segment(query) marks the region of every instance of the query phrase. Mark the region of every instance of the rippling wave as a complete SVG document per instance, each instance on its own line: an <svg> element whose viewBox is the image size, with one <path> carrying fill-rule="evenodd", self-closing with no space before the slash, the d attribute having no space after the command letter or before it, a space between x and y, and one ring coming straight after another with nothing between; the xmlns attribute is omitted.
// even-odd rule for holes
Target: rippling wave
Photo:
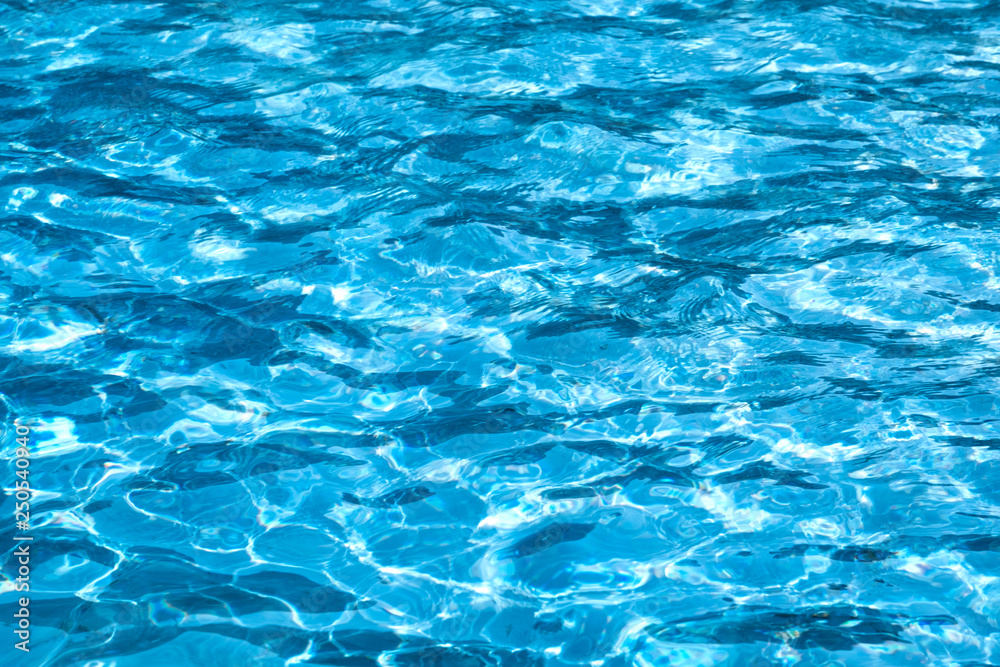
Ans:
<svg viewBox="0 0 1000 667"><path fill-rule="evenodd" d="M954 0L561 0L400 0L288 2L9 0L0 11L0 188L1 410L6 414L4 516L14 513L14 419L32 426L31 653L12 650L9 665L68 667L341 665L345 667L907 665L981 667L1000 663L1000 435L997 430L1000 326L1000 3ZM9 628L15 608L12 547L6 547L0 616ZM6 546L16 533L12 518L0 526Z"/></svg>

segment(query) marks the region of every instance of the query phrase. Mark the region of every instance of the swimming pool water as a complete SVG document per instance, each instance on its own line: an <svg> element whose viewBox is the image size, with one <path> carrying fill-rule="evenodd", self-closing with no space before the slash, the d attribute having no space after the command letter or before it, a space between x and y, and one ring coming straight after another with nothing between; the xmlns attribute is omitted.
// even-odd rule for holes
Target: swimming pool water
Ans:
<svg viewBox="0 0 1000 667"><path fill-rule="evenodd" d="M52 667L503 666L1000 666L1000 439L996 400L1000 375L1000 4L986 1L820 0L402 0L287 2L13 0L0 9L0 346L4 448L2 664ZM16 538L30 533L30 653L17 649ZM18 423L30 429L31 529L15 525Z"/></svg>

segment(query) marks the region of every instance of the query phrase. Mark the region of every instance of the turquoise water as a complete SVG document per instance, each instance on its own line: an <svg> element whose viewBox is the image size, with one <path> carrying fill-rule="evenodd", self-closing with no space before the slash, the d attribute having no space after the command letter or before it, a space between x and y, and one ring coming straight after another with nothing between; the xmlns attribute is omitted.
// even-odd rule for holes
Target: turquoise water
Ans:
<svg viewBox="0 0 1000 667"><path fill-rule="evenodd" d="M516 666L1000 666L1000 435L997 431L1000 326L1000 5L990 2L903 1L377 0L370 2L111 2L9 1L0 12L0 385L4 430L0 665L39 667ZM16 540L30 534L30 653L16 649ZM17 423L30 430L31 527L16 526Z"/></svg>

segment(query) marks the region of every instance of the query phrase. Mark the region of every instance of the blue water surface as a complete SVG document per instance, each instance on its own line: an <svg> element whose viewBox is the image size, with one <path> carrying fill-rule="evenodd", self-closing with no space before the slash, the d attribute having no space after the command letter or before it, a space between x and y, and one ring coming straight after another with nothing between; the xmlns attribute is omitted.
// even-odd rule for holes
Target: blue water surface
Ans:
<svg viewBox="0 0 1000 667"><path fill-rule="evenodd" d="M1000 666L1000 256L1000 3L983 0L550 0L195 1L8 0L0 12L0 389L4 427L0 665L36 667L476 667ZM31 427L31 653L14 650L14 552L15 420Z"/></svg>

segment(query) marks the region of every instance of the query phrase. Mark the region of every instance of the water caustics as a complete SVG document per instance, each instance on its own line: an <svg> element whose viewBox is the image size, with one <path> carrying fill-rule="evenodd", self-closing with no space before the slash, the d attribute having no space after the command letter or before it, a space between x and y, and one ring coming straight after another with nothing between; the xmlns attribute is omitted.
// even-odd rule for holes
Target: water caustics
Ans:
<svg viewBox="0 0 1000 667"><path fill-rule="evenodd" d="M996 430L1000 347L1000 4L987 1L374 0L370 2L129 2L10 0L0 12L0 300L0 381L5 427L3 516L13 513L13 419L33 424L32 650L3 663L35 667L530 666L1000 665L1000 433ZM9 578L1 581L0 617L8 628L16 597ZM11 546L14 524L5 520L0 541Z"/></svg>

